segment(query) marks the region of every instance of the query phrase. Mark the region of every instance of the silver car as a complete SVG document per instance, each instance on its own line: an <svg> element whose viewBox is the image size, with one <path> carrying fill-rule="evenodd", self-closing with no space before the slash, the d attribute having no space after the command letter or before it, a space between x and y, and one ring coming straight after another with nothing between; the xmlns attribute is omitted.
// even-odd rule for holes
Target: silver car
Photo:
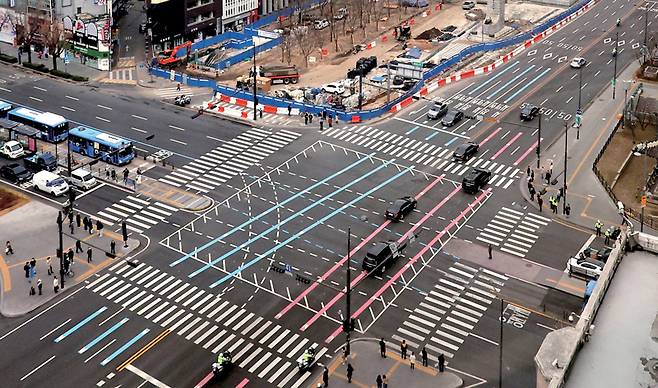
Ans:
<svg viewBox="0 0 658 388"><path fill-rule="evenodd" d="M601 261L587 258L585 259L573 257L568 260L567 268L571 277L574 274L582 275L589 278L598 279L603 270L605 264Z"/></svg>

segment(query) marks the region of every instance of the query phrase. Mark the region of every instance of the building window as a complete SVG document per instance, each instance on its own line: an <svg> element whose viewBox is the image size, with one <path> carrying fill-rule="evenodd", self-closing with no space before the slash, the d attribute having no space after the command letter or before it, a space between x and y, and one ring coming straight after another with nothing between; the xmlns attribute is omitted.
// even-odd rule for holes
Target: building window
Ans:
<svg viewBox="0 0 658 388"><path fill-rule="evenodd" d="M76 14L81 14L82 12L82 7L77 7L76 10Z"/></svg>

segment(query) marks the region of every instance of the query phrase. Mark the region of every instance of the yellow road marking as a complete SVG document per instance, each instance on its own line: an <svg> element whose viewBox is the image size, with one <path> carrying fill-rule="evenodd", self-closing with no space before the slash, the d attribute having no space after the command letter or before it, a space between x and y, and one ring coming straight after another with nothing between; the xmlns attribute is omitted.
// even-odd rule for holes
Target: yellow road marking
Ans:
<svg viewBox="0 0 658 388"><path fill-rule="evenodd" d="M165 330L143 347L121 364L115 369L119 372L122 371L128 365L134 362L163 339L171 333L169 329Z"/></svg>

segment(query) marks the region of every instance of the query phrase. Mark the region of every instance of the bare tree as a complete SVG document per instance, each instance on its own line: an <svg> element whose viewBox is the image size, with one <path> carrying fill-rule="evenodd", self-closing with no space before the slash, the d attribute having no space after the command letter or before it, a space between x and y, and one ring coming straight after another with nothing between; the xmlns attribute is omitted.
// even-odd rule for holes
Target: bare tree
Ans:
<svg viewBox="0 0 658 388"><path fill-rule="evenodd" d="M62 24L55 20L46 25L42 25L43 35L45 38L45 43L52 58L53 64L53 69L57 71L57 59L64 51L69 34L68 32L64 31Z"/></svg>
<svg viewBox="0 0 658 388"><path fill-rule="evenodd" d="M3 17L0 18L0 30L1 30L7 25L12 25L12 29L13 27L14 22L12 19L9 13L5 13ZM1 46L0 48L0 54L1 52Z"/></svg>
<svg viewBox="0 0 658 388"><path fill-rule="evenodd" d="M292 38L295 44L304 58L305 63L305 67L308 67L308 57L311 52L316 48L318 43L317 34L316 30L306 27L301 27L294 29L291 33Z"/></svg>
<svg viewBox="0 0 658 388"><path fill-rule="evenodd" d="M379 23L382 16L383 9L379 6L379 2L375 0L370 0L371 10L369 14L373 16L375 20L375 23L376 33L380 32L379 31Z"/></svg>
<svg viewBox="0 0 658 388"><path fill-rule="evenodd" d="M19 47L27 46L28 63L31 63L31 45L36 42L36 39L39 35L41 31L41 26L44 21L40 18L33 15L29 15L27 12L19 15L17 22L15 25L16 38L16 42ZM19 63L20 61L20 55L19 57Z"/></svg>

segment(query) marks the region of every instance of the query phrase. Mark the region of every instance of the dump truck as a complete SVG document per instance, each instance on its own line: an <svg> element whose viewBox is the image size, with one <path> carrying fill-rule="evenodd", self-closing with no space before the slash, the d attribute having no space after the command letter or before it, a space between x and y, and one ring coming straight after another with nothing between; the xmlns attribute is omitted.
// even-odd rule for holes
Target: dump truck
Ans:
<svg viewBox="0 0 658 388"><path fill-rule="evenodd" d="M240 76L236 78L236 88L242 90L246 90L248 91L253 90L252 84L253 80L253 76L248 76ZM265 92L269 92L272 81L270 78L264 77L257 77L256 80L257 85L257 89Z"/></svg>
<svg viewBox="0 0 658 388"><path fill-rule="evenodd" d="M285 84L293 83L294 84L298 82L300 75L298 70L295 65L290 66L284 65L279 65L275 66L260 66L258 69L258 74L262 77L266 77L272 80L272 84L281 82Z"/></svg>

